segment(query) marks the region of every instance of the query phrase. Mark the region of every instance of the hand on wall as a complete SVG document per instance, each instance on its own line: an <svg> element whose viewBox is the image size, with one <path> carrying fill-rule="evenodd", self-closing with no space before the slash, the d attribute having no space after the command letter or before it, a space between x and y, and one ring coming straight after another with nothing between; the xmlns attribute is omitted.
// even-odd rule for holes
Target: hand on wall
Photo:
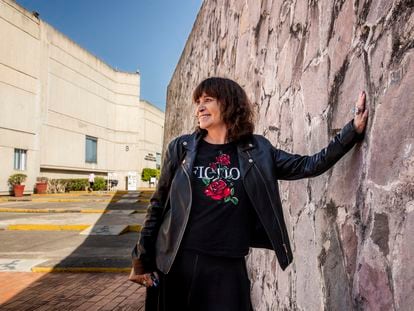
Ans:
<svg viewBox="0 0 414 311"><path fill-rule="evenodd" d="M357 103L355 105L354 127L357 133L361 134L364 130L365 129L368 117L368 109L366 106L366 95L364 91L362 91L359 96Z"/></svg>

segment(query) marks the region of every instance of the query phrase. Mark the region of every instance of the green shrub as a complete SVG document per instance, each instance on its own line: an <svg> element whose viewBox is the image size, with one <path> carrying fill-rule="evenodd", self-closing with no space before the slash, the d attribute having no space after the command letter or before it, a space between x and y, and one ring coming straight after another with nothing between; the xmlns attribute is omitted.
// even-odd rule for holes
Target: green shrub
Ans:
<svg viewBox="0 0 414 311"><path fill-rule="evenodd" d="M76 178L78 179L62 179L62 181L65 185L65 190L66 192L71 191L82 191L86 190L89 185L88 179Z"/></svg>
<svg viewBox="0 0 414 311"><path fill-rule="evenodd" d="M37 177L36 180L37 183L47 183L49 179L48 177Z"/></svg>
<svg viewBox="0 0 414 311"><path fill-rule="evenodd" d="M65 192L65 184L61 182L63 181L60 179L49 179L48 182L47 192L50 193L61 193Z"/></svg>
<svg viewBox="0 0 414 311"><path fill-rule="evenodd" d="M146 182L150 181L151 176L152 177L156 177L158 179L160 175L160 170L158 169L148 168L144 168L142 172L141 179Z"/></svg>
<svg viewBox="0 0 414 311"><path fill-rule="evenodd" d="M86 190L89 185L88 179L76 178L78 179L55 179L49 180L49 184L55 186L61 190L56 192L61 192L62 189L64 192L75 191L82 191Z"/></svg>
<svg viewBox="0 0 414 311"><path fill-rule="evenodd" d="M105 178L101 177L95 177L93 189L95 191L103 191L107 189L107 182Z"/></svg>
<svg viewBox="0 0 414 311"><path fill-rule="evenodd" d="M60 192L83 191L87 190L89 186L89 182L87 178L76 178L72 179L50 179L48 185L49 183L49 188L51 193ZM95 180L93 188L94 191L103 191L107 189L107 182L105 178L101 177L95 177Z"/></svg>
<svg viewBox="0 0 414 311"><path fill-rule="evenodd" d="M27 177L27 175L19 173L15 174L14 174L9 177L8 181L11 186L18 185L19 185L25 181Z"/></svg>

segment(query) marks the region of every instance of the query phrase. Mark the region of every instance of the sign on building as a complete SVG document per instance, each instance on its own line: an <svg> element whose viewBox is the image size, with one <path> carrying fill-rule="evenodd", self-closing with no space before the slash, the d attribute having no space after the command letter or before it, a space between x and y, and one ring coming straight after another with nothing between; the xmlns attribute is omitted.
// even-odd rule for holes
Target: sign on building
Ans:
<svg viewBox="0 0 414 311"><path fill-rule="evenodd" d="M150 184L149 182L150 188L153 184L155 187L156 183L156 178L155 177L151 177L150 180Z"/></svg>
<svg viewBox="0 0 414 311"><path fill-rule="evenodd" d="M137 177L137 173L135 172L128 172L127 176L128 180L127 189L129 191L136 191L137 189L137 184L138 182Z"/></svg>

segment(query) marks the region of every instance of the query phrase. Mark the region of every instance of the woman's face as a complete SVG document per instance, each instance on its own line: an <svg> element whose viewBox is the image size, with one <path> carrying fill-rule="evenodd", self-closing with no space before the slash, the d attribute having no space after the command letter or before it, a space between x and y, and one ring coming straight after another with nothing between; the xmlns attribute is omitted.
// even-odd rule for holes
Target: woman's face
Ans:
<svg viewBox="0 0 414 311"><path fill-rule="evenodd" d="M220 105L216 98L210 96L205 93L203 93L201 97L196 101L196 116L199 122L199 128L208 130L214 128L225 128L225 124L222 118L221 114Z"/></svg>

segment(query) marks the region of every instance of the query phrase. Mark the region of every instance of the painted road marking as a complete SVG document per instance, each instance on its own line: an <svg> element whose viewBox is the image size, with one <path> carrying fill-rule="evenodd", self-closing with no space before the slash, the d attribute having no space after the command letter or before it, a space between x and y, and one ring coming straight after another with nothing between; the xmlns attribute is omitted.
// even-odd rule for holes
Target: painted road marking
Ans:
<svg viewBox="0 0 414 311"><path fill-rule="evenodd" d="M0 259L0 271L3 272L7 271L8 272L31 272L32 267L33 267L42 263L46 261L45 259Z"/></svg>

